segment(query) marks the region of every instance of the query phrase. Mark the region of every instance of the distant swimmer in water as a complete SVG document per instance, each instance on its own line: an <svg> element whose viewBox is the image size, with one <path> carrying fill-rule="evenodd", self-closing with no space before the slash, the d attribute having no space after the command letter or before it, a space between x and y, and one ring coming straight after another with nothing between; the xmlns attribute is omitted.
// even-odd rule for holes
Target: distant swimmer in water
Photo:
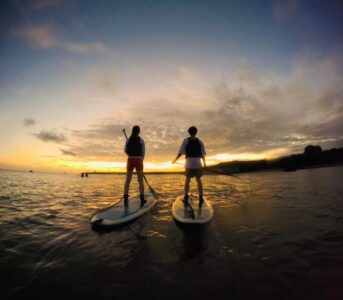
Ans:
<svg viewBox="0 0 343 300"><path fill-rule="evenodd" d="M143 166L143 162L145 154L145 144L143 139L139 136L140 132L140 127L136 125L132 128L132 132L130 137L126 140L124 152L128 155L127 166L127 173L125 185L124 190L124 204L126 208L128 205L129 192L129 188L132 176L134 169L136 169L137 175L138 177L141 207L147 202L144 197Z"/></svg>
<svg viewBox="0 0 343 300"><path fill-rule="evenodd" d="M197 127L191 126L188 130L190 137L186 138L181 145L179 152L173 162L176 163L177 159L184 155L186 156L185 171L186 180L185 181L184 201L185 205L189 205L188 204L189 195L188 195L191 178L195 177L197 182L199 194L199 205L201 206L203 203L203 190L201 178L203 174L202 170L202 166L201 159L203 162L203 166L206 167L206 163L205 158L206 153L204 145L201 140L196 137L197 131Z"/></svg>

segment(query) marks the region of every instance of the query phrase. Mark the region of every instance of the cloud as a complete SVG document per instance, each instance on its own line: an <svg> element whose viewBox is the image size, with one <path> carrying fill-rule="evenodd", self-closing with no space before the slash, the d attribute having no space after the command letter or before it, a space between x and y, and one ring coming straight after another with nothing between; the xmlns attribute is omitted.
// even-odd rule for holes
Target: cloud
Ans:
<svg viewBox="0 0 343 300"><path fill-rule="evenodd" d="M122 134L123 127L129 130L135 124L141 125L141 135L145 140L147 148L147 160L156 162L171 159L177 152L182 139L186 137L188 127L194 125L199 128L199 136L205 143L209 155L224 153L236 154L245 153L285 153L302 152L307 144L318 144L325 148L343 146L343 78L337 70L341 68L335 57L325 57L316 61L306 58L297 60L292 73L286 76L257 72L245 65L238 65L232 77L212 85L199 74L187 75L182 71L152 91L146 94L127 96L128 101L126 106L120 106L111 118L96 123L83 130L74 130L70 131L71 141L64 148L76 154L79 159L112 161L126 159L123 150L125 139Z"/></svg>
<svg viewBox="0 0 343 300"><path fill-rule="evenodd" d="M77 156L75 152L74 154L74 152L59 148L59 149L64 155L73 156Z"/></svg>
<svg viewBox="0 0 343 300"><path fill-rule="evenodd" d="M100 91L106 94L112 96L116 94L117 94L117 76L116 72L110 69L97 69L89 72L87 80L91 85L91 89L95 89L97 93L98 92Z"/></svg>
<svg viewBox="0 0 343 300"><path fill-rule="evenodd" d="M34 125L36 124L34 123L36 123L34 119L30 118L25 118L24 121L24 126L27 127Z"/></svg>
<svg viewBox="0 0 343 300"><path fill-rule="evenodd" d="M25 40L32 46L36 48L47 49L55 48L59 48L69 52L77 53L82 54L89 53L110 54L114 52L111 49L102 43L94 42L96 43L80 43L69 41L57 36L57 35L52 27L48 25L33 25L26 27L12 30L12 35L17 38L20 38Z"/></svg>
<svg viewBox="0 0 343 300"><path fill-rule="evenodd" d="M45 10L51 8L55 8L60 6L67 2L66 0L32 0L28 1L24 0L15 0L16 5L21 11L26 10L24 11L36 12Z"/></svg>
<svg viewBox="0 0 343 300"><path fill-rule="evenodd" d="M123 145L125 142L125 138L122 132L122 128L128 128L127 124L105 121L99 124L93 125L84 130L72 130L70 134L72 138L70 143L66 145L64 151L76 154L80 158L91 160L106 160L110 161L114 159L114 157L119 157L123 150Z"/></svg>
<svg viewBox="0 0 343 300"><path fill-rule="evenodd" d="M292 15L296 13L301 6L301 2L298 0L277 0L273 2L272 7L272 15L275 20L280 21L289 19Z"/></svg>
<svg viewBox="0 0 343 300"><path fill-rule="evenodd" d="M65 136L61 133L60 133L53 131L42 130L41 132L34 134L33 135L39 139L44 142L49 142L62 143L66 141L67 140Z"/></svg>

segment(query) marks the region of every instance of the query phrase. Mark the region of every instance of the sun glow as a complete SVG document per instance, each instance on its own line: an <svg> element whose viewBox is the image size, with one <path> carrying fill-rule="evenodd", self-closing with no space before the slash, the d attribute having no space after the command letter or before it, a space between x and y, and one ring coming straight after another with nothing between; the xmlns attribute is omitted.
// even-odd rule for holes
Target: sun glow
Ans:
<svg viewBox="0 0 343 300"><path fill-rule="evenodd" d="M64 161L62 160L57 163L61 167L83 172L126 172L126 162L120 162L98 161ZM144 170L147 171L165 172L172 171L179 171L183 170L184 162L180 161L180 162L176 164L172 164L170 161L166 162L154 162L144 161Z"/></svg>
<svg viewBox="0 0 343 300"><path fill-rule="evenodd" d="M240 161L245 160L243 161L250 160L256 160L265 158L265 155L261 154L244 153L240 154L235 154L221 153L223 154L219 154L212 156L209 157L208 160L214 161L218 163L219 162L229 161L240 160Z"/></svg>
<svg viewBox="0 0 343 300"><path fill-rule="evenodd" d="M17 169L21 169L46 170L51 169L56 171L87 172L126 172L126 161L110 161L92 160L88 161L70 157L72 158L67 159L58 157L54 155L48 156L43 156L39 159L37 159L31 164L24 162L33 161L33 154L30 149L25 149L27 150L14 154L0 157L0 162L1 159L9 164L11 163ZM224 162L233 161L240 161L266 159L273 158L285 154L286 149L281 148L261 153L242 153L238 154L222 153L206 156L206 165L209 166ZM159 161L146 159L144 163L144 170L147 172L176 172L184 170L185 159L181 158L175 165L169 160Z"/></svg>
<svg viewBox="0 0 343 300"><path fill-rule="evenodd" d="M76 161L68 160L70 161L61 160L56 163L61 167L62 167L79 171L90 172L126 172L126 162L95 161ZM239 160L239 161L254 160L269 158L270 155L266 153L256 154L252 153L232 154L226 153L218 154L206 157L206 165L211 166L219 163L224 162ZM144 161L144 170L150 172L165 172L182 171L184 168L185 159L181 159L175 164L169 161L158 162L150 161Z"/></svg>

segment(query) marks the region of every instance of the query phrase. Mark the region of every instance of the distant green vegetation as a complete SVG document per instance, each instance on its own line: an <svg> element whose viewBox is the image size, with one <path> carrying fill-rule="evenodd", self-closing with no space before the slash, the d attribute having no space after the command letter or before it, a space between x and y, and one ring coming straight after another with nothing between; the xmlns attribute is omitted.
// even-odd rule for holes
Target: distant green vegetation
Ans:
<svg viewBox="0 0 343 300"><path fill-rule="evenodd" d="M281 157L276 159L270 160L241 161L236 161L221 163L215 166L208 167L211 169L226 173L237 173L250 172L264 170L280 169L286 171L295 171L298 169L316 167L328 165L343 164L343 148L335 148L327 150L323 150L320 146L309 145L304 149L304 153Z"/></svg>

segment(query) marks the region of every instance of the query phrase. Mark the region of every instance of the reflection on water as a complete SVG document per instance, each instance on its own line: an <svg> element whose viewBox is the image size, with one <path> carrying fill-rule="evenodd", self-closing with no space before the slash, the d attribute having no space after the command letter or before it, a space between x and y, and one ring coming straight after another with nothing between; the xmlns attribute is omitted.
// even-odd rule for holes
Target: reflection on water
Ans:
<svg viewBox="0 0 343 300"><path fill-rule="evenodd" d="M295 299L339 299L343 297L341 285L343 281L343 245L342 166L298 171L294 173L275 172L241 175L242 181L230 177L213 175L204 177L205 196L212 202L215 214L212 223L199 230L179 228L172 219L171 208L173 200L183 192L183 175L149 175L148 180L161 195L161 199L152 211L128 226L109 232L97 232L90 230L89 217L97 210L119 200L125 177L117 175L81 177L74 175L62 175L0 171L0 265L2 276L1 294L7 298L17 298L28 297L58 299L63 297L112 298L130 299L144 295L153 299L164 298L183 299L188 296L210 299L217 295L223 295L232 299ZM138 194L138 187L134 181L130 195ZM193 194L197 187L193 182Z"/></svg>
<svg viewBox="0 0 343 300"><path fill-rule="evenodd" d="M185 262L194 258L199 257L207 250L208 237L207 236L207 225L206 227L202 226L202 227L198 229L193 227L189 229L180 229L183 230L182 246L182 250L180 256L180 260Z"/></svg>

